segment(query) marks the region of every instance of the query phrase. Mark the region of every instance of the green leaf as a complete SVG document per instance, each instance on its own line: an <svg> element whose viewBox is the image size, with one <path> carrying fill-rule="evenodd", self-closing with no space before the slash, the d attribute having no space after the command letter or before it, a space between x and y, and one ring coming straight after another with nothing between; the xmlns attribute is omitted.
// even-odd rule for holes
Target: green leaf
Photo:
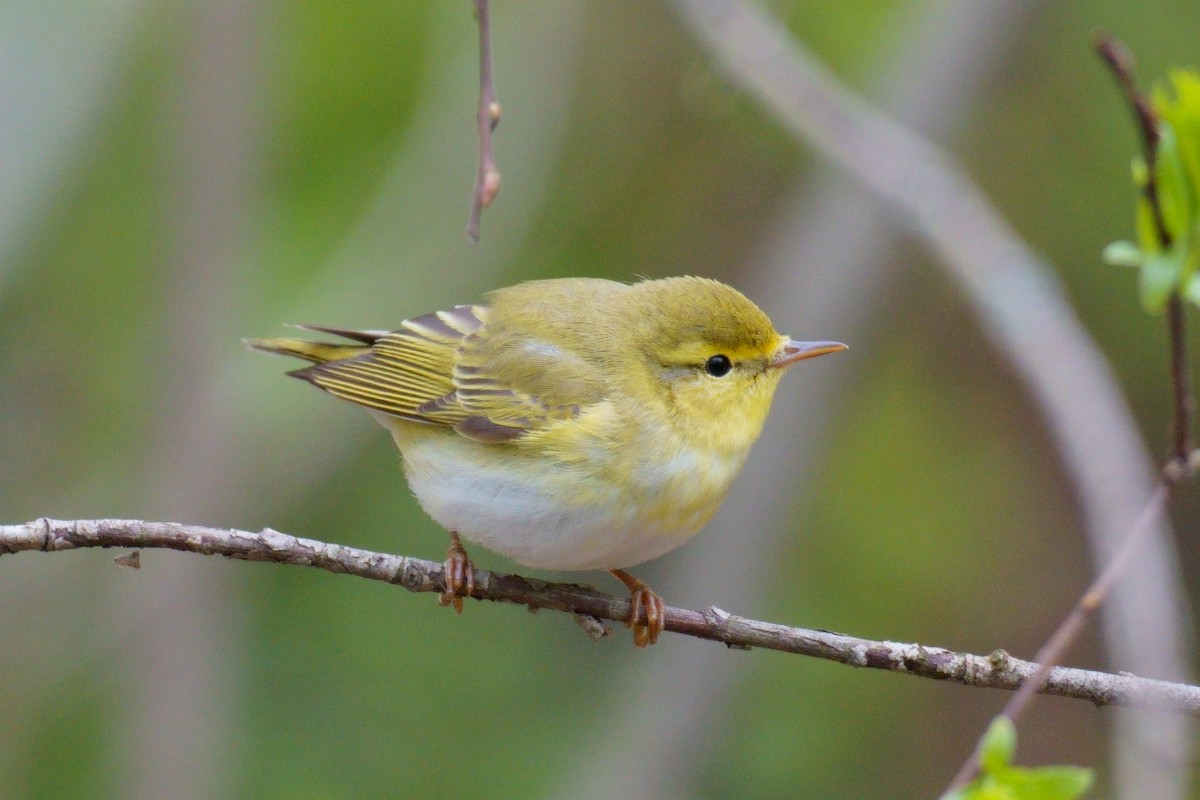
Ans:
<svg viewBox="0 0 1200 800"><path fill-rule="evenodd" d="M1015 753L1016 745L1016 732L1012 721L1007 717L1002 715L995 718L990 725L981 743L980 750L980 762L982 770L986 773L991 773L1001 770L1010 764Z"/></svg>
<svg viewBox="0 0 1200 800"><path fill-rule="evenodd" d="M1094 781L1094 771L1085 768L1070 766L1047 766L1038 768L1005 767L995 774L984 774L962 790L943 796L940 800L1078 800Z"/></svg>
<svg viewBox="0 0 1200 800"><path fill-rule="evenodd" d="M1132 242L1125 240L1113 242L1106 246L1102 252L1102 258L1108 265L1123 267L1140 267L1143 262L1143 254L1140 248Z"/></svg>
<svg viewBox="0 0 1200 800"><path fill-rule="evenodd" d="M1177 289L1181 290L1190 280L1197 271L1197 267L1200 263L1200 247L1196 246L1196 236L1194 231L1189 230L1174 243L1174 249L1178 251L1178 256L1181 261L1181 270Z"/></svg>
<svg viewBox="0 0 1200 800"><path fill-rule="evenodd" d="M1085 768L1070 766L1047 766L1038 768L1009 768L1011 774L1007 776L1007 785L1014 791L1014 797L1020 800L1074 800L1082 795L1094 782L1094 771Z"/></svg>
<svg viewBox="0 0 1200 800"><path fill-rule="evenodd" d="M1140 248L1146 253L1156 253L1163 249L1151 206L1143 190L1139 194L1135 203L1135 230Z"/></svg>
<svg viewBox="0 0 1200 800"><path fill-rule="evenodd" d="M1088 769L1070 766L1048 766L1034 769L1008 768L998 775L985 775L964 789L949 795L945 795L941 800L1077 800L1094 782L1094 773Z"/></svg>
<svg viewBox="0 0 1200 800"><path fill-rule="evenodd" d="M1154 154L1153 181L1162 227L1170 243L1165 247L1154 211L1147 195L1151 174L1144 158L1134 157L1131 165L1133 182L1138 191L1135 207L1136 246L1128 242L1114 242L1103 251L1103 259L1109 264L1140 268L1139 291L1143 307L1150 313L1161 313L1173 292L1180 292L1189 302L1200 305L1200 286L1193 279L1200 267L1200 73L1175 69L1166 83L1155 86L1151 94L1151 105L1159 118L1157 147Z"/></svg>
<svg viewBox="0 0 1200 800"><path fill-rule="evenodd" d="M1149 313L1158 314L1162 312L1172 292L1179 286L1183 271L1183 260L1177 247L1169 251L1155 253L1147 256L1142 263L1139 286L1142 304Z"/></svg>
<svg viewBox="0 0 1200 800"><path fill-rule="evenodd" d="M1162 119L1172 127L1175 133L1184 170L1195 197L1196 189L1200 187L1200 74L1190 70L1176 69L1169 72L1168 81L1171 92L1163 85L1156 86L1151 97L1153 107Z"/></svg>
<svg viewBox="0 0 1200 800"><path fill-rule="evenodd" d="M1135 214L1137 237L1144 255L1140 285L1143 305L1152 312L1160 311L1171 291L1180 291L1189 302L1200 305L1200 288L1192 281L1200 264L1200 75L1193 70L1171 70L1167 82L1156 85L1150 95L1151 106L1159 118L1159 141L1156 149L1154 174L1158 199L1165 228L1171 240L1169 252L1163 253L1144 193L1145 164L1134 163L1134 181L1143 191L1139 197ZM1149 256L1159 252L1158 259Z"/></svg>
<svg viewBox="0 0 1200 800"><path fill-rule="evenodd" d="M1135 155L1131 161L1131 176L1135 186L1139 189L1144 188L1148 182L1149 173L1144 158L1139 155Z"/></svg>
<svg viewBox="0 0 1200 800"><path fill-rule="evenodd" d="M1171 239L1176 239L1190 227L1195 217L1194 189L1190 184L1185 170L1178 140L1173 126L1163 119L1159 126L1159 142L1156 151L1155 169L1156 189L1164 225Z"/></svg>
<svg viewBox="0 0 1200 800"><path fill-rule="evenodd" d="M1077 800L1091 785L1095 776L1090 769L1071 766L1054 766L1027 768L1011 766L1016 747L1016 732L1012 723L1005 715L993 719L980 745L980 776L965 788L943 796L940 800Z"/></svg>
<svg viewBox="0 0 1200 800"><path fill-rule="evenodd" d="M1195 305L1200 306L1200 275L1192 275L1190 279L1186 281L1183 287L1182 292L1184 298Z"/></svg>

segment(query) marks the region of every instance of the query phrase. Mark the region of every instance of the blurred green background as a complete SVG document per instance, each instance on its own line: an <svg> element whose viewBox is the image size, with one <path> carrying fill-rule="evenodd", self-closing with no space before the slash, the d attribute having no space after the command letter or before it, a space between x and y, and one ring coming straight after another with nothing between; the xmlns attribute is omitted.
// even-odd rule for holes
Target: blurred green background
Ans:
<svg viewBox="0 0 1200 800"><path fill-rule="evenodd" d="M378 328L521 280L554 276L710 275L751 289L758 254L786 201L807 189L821 161L721 79L686 28L659 2L498 2L494 11L497 87L505 115L495 141L504 187L473 248L463 234L476 161L477 48L468 1L266 3L7 0L0 16L0 522L114 516L280 531L392 552L440 559L447 540L407 494L390 438L364 414L283 376L286 363L243 350L240 337L278 335L286 321ZM301 569L146 551L141 572L114 567L101 551L0 558L0 797L256 797L261 798L654 796L622 781L648 769L662 797L934 797L1006 696L766 652L744 653L674 635L642 653L625 634L594 644L564 615L471 603L461 617L392 587ZM653 585L718 539L765 552L750 595L737 595L718 571L667 594L667 602L860 635L1030 656L1084 585L1090 568L1072 493L1027 391L983 338L963 299L917 242L901 241L889 258L887 288L868 298L870 325L837 364L798 368L839 370L818 451L794 478L802 503L780 496L780 531L747 530L725 515L683 549L639 570ZM1138 144L1122 102L1087 44L1096 27L1121 35L1138 55L1142 80L1197 61L1194 2L1029 3L944 146L962 162L1024 238L1053 262L1078 312L1113 364L1153 452L1160 452L1169 420L1162 324L1140 312L1132 274L1099 264L1101 247L1132 232L1128 163ZM921 51L923 3L795 1L767 5L844 80L869 95L898 65L888 54ZM1047 698L1021 729L1024 762L1093 764L1107 792L1109 711ZM813 330L770 297L757 297L781 327L803 338L845 338L843 330ZM767 435L805 424L808 408L777 406ZM1094 635L1071 655L1073 665L1106 666ZM1178 531L1194 531L1200 507L1186 494L1178 504ZM617 591L607 575L563 576ZM1193 574L1200 551L1185 541L1185 574ZM498 557L476 552L481 567L512 568Z"/></svg>

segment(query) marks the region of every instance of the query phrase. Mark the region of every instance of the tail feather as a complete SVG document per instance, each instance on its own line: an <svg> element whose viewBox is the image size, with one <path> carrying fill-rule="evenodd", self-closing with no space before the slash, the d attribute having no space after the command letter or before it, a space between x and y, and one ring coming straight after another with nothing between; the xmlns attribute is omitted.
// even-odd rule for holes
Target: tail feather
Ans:
<svg viewBox="0 0 1200 800"><path fill-rule="evenodd" d="M318 364L357 356L369 351L369 346L313 341L295 338L248 338L243 340L248 347L266 352L296 357Z"/></svg>
<svg viewBox="0 0 1200 800"><path fill-rule="evenodd" d="M306 381L335 396L386 416L426 424L451 425L458 420L445 416L452 410L441 404L427 413L421 409L455 391L452 374L455 351L472 319L479 320L474 312L469 320L461 316L460 306L455 312L408 321L397 332L363 331L307 325L297 327L343 337L350 342L316 341L299 338L252 338L243 340L249 348L299 358L311 363L286 374Z"/></svg>
<svg viewBox="0 0 1200 800"><path fill-rule="evenodd" d="M293 327L307 330L325 333L360 342L367 345L373 345L381 338L387 335L388 331L372 330L367 331L309 324L297 324Z"/></svg>

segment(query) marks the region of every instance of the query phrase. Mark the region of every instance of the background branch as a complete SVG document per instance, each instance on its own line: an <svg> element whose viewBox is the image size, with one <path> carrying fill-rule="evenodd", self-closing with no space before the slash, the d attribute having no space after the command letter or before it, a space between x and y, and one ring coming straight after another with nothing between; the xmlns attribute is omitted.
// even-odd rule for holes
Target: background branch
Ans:
<svg viewBox="0 0 1200 800"><path fill-rule="evenodd" d="M732 82L747 91L788 129L891 203L937 255L949 276L962 288L978 315L984 331L1028 387L1048 425L1079 498L1097 571L1114 558L1153 489L1152 471L1134 421L1105 360L1073 312L1051 266L1025 243L955 162L923 138L875 110L851 92L793 38L784 26L753 3L712 0L674 0L675 6ZM1154 527L1130 567L1128 579L1116 587L1105 619L1111 662L1186 680L1188 637L1177 556L1164 523ZM1118 724L1117 772L1118 796L1182 797L1186 782L1188 736L1184 722L1130 716L1130 726Z"/></svg>
<svg viewBox="0 0 1200 800"><path fill-rule="evenodd" d="M0 555L26 551L57 551L91 547L160 548L247 560L302 565L399 585L413 592L443 592L443 563L300 538L268 529L256 532L137 520L55 520L44 518L24 524L0 526ZM986 657L921 645L867 640L826 631L797 628L735 616L714 607L701 611L666 607L666 630L723 643L734 648L763 648L827 659L851 666L885 670L986 688L1017 689L1039 666L997 651ZM1049 671L1042 693L1087 700L1098 705L1122 705L1200 713L1200 687L1095 671L1057 667ZM630 614L630 602L581 586L477 570L475 599L507 602L624 622Z"/></svg>
<svg viewBox="0 0 1200 800"><path fill-rule="evenodd" d="M1190 474L1192 400L1190 390L1190 375L1186 355L1183 308L1179 292L1174 290L1168 302L1167 309L1174 419L1172 459L1164 468L1162 480L1155 489L1137 522L1125 538L1115 556L1095 579L1037 655L1038 667L1026 684L1022 685L1000 713L1016 725L1049 673L1078 639L1093 614L1101 607L1164 512L1174 486ZM1154 167L1160 135L1158 119L1149 101L1137 88L1133 76L1133 59L1127 48L1113 37L1101 35L1094 41L1097 52L1112 71L1128 102L1142 134L1147 175L1144 189L1160 244L1165 249L1172 245L1159 197ZM963 787L978 773L985 735L946 788L946 795Z"/></svg>
<svg viewBox="0 0 1200 800"><path fill-rule="evenodd" d="M659 564L648 565L653 585L668 598L696 597L696 586L705 587L697 602L739 609L755 616L776 616L781 605L795 604L817 618L826 614L805 595L821 591L812 571L789 569L785 598L765 576L777 572L782 552L800 552L806 563L832 532L794 521L799 508L809 519L822 491L817 475L828 471L835 430L847 419L845 399L862 386L864 363L859 358L827 364L779 387L774 412L738 484L708 527L712 531L753 530L754 536L709 535L701 546L681 548ZM720 257L721 275L763 304L769 315L814 333L836 332L863 354L888 352L882 340L895 334L886 322L903 301L897 288L913 279L914 261L895 256L905 248L906 232L892 222L889 210L825 161L793 175L753 253L733 263ZM708 779L696 766L731 758L729 719L739 718L745 692L764 676L759 660L716 657L686 642L674 642L650 659L621 659L616 692L605 701L605 724L592 726L570 738L570 760L548 797L566 800L601 800L621 796L663 800L708 793ZM1039 2L1035 0L999 4L976 0L933 0L916 4L871 56L867 92L897 116L939 139L952 139L971 118ZM958 717L971 714L947 695L936 712L945 725L925 744L938 753L955 741ZM705 117L731 92L718 83L706 54L693 73L712 86L697 105ZM855 675L824 679L816 672L788 683L795 695L830 691ZM853 730L861 720L852 714L822 726L826 736L839 737L838 726ZM871 719L887 713L889 691L872 698ZM911 698L936 688L895 686L895 691ZM781 409L804 409L804 424L792 424ZM890 793L923 794L917 784L900 791L891 782ZM909 724L906 710L891 716L900 725Z"/></svg>
<svg viewBox="0 0 1200 800"><path fill-rule="evenodd" d="M256 48L269 25L257 5L231 0L180 3L180 57L173 67L161 170L171 188L163 208L163 243L158 266L163 293L153 322L147 317L143 347L147 357L181 368L156 374L145 382L149 414L139 436L155 466L143 472L142 502L126 507L130 516L220 520L230 498L218 488L237 457L238 443L225 406L206 395L225 373L227 343L240 324L230 297L240 297L251 283L248 251L262 159L265 87ZM198 559L171 559L134 593L119 585L95 602L115 619L136 620L129 627L154 634L136 638L116 656L125 680L113 693L120 698L112 723L115 753L111 794L130 800L150 800L168 795L176 800L199 800L236 793L234 777L209 765L227 762L244 743L237 719L246 695L234 688L246 629L240 621L221 624L240 603L239 591L224 575L208 575Z"/></svg>

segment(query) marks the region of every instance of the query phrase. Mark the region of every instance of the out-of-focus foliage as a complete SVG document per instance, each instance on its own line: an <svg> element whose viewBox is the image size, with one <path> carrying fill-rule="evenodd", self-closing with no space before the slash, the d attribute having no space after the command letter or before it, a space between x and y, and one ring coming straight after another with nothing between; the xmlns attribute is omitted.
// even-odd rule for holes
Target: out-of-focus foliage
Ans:
<svg viewBox="0 0 1200 800"><path fill-rule="evenodd" d="M1159 138L1154 157L1154 189L1161 215L1161 224L1169 242L1165 247L1149 196L1150 170L1145 158L1137 155L1133 162L1134 184L1138 191L1135 216L1137 244L1120 240L1105 248L1104 257L1110 264L1140 268L1140 288L1143 305L1153 313L1161 313L1172 293L1178 292L1193 303L1200 305L1200 276L1195 275L1200 259L1200 74L1177 68L1170 73L1169 86L1157 85L1151 95L1151 106L1159 118Z"/></svg>
<svg viewBox="0 0 1200 800"><path fill-rule="evenodd" d="M980 745L980 775L963 789L943 796L943 800L1076 800L1093 784L1094 775L1091 770L1069 766L1050 766L1035 768L1016 767L1012 763L1016 751L1017 737L1015 728L1007 716L998 716L990 725Z"/></svg>
<svg viewBox="0 0 1200 800"><path fill-rule="evenodd" d="M505 115L495 138L504 187L472 248L464 233L476 163L477 38L468 0L233 2L5 0L0 18L0 520L117 516L272 529L379 550L439 558L447 540L404 489L393 443L364 413L283 375L283 363L242 349L241 337L282 335L288 322L380 328L520 280L556 276L710 275L744 287L780 212L809 190L818 161L723 80L665 6L641 1L493 3L497 87ZM690 733L655 766L681 776L676 797L932 797L947 782L1004 699L999 694L762 652L740 653L673 635L638 653L624 635L593 644L563 615L472 602L458 618L427 597L312 570L145 551L140 572L114 566L108 552L0 556L0 798L548 796L580 785L592 747L633 716L650 730L686 718ZM888 283L871 298L871 328L852 338L825 451L793 482L812 499L772 498L793 516L775 532L712 524L685 552L734 536L741 548L769 547L762 600L743 601L719 573L666 597L667 602L882 638L1030 655L1084 586L1090 565L1053 442L1028 396L920 246L893 249ZM1126 156L1137 145L1124 105L1087 41L1098 26L1127 40L1146 77L1195 60L1195 8L1184 2L1038 4L946 146L982 185L1016 229L1054 264L1078 312L1110 358L1153 448L1169 414L1162 330L1139 310L1132 274L1095 268L1095 253L1128 228ZM775 0L765 5L870 100L904 42L927 47L920 2ZM1097 793L1106 790L1108 710L1045 698L1022 726L1022 751L1031 762L1097 765ZM685 687L717 667L734 676L723 696L629 706L632 666L653 670L683 653L674 683ZM773 297L755 297L784 330L801 338L843 338L844 330L817 330ZM805 420L810 408L776 407L760 447ZM681 550L636 572L655 586L687 556ZM1175 517L1181 530L1196 530L1200 509L1184 492ZM1106 665L1092 640L1070 657L1080 666ZM1196 537L1185 537L1185 574L1198 574ZM603 574L547 576L621 589ZM481 567L511 567L480 551Z"/></svg>

